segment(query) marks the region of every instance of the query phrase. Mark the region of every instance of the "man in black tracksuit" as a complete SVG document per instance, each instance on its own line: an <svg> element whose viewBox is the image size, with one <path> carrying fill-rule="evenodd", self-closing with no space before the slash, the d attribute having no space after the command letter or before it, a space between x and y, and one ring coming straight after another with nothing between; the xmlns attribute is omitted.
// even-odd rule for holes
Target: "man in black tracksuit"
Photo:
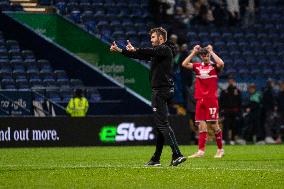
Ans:
<svg viewBox="0 0 284 189"><path fill-rule="evenodd" d="M151 29L150 34L153 48L134 48L129 41L125 49L119 49L114 41L110 49L110 50L116 52L120 52L124 55L128 57L139 59L147 60L151 60L150 79L152 90L152 106L154 114L154 120L157 127L156 129L157 131L156 150L154 154L149 162L144 165L148 166L160 166L160 158L162 151L165 139L168 139L170 146L172 150L172 158L171 165L176 166L181 163L185 161L186 159L181 153L178 146L174 133L169 124L168 115L168 104L172 98L174 94L174 83L172 77L172 65L174 53L174 47L172 43L166 42L167 36L166 30L160 27Z"/></svg>
<svg viewBox="0 0 284 189"><path fill-rule="evenodd" d="M231 76L228 79L228 86L226 89L222 90L220 97L220 107L222 111L224 114L223 131L224 139L227 145L228 144L234 144L235 138L239 133L240 129L238 124L240 113L242 102L241 95L241 91L237 88L235 79ZM229 136L229 132L231 129L231 137Z"/></svg>

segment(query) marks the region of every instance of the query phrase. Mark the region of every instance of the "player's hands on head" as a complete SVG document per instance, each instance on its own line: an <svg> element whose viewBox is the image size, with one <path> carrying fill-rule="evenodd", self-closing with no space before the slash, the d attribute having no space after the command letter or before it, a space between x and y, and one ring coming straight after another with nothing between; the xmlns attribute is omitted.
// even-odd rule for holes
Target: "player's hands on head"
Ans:
<svg viewBox="0 0 284 189"><path fill-rule="evenodd" d="M193 51L194 53L198 53L201 48L200 45L196 45L195 47L194 45Z"/></svg>
<svg viewBox="0 0 284 189"><path fill-rule="evenodd" d="M208 45L206 48L209 53L212 53L213 52L213 48L212 45Z"/></svg>
<svg viewBox="0 0 284 189"><path fill-rule="evenodd" d="M134 48L129 40L127 40L126 50L129 51L134 51L137 49Z"/></svg>

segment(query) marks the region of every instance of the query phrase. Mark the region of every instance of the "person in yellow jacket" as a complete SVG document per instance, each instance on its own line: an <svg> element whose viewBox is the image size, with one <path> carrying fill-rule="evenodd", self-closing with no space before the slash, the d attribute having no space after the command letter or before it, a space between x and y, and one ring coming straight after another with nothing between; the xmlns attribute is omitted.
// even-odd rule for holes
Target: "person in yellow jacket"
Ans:
<svg viewBox="0 0 284 189"><path fill-rule="evenodd" d="M70 99L70 100L66 108L66 112L72 117L85 117L87 113L89 105L88 100L84 97L82 89L76 89L74 95L74 97Z"/></svg>

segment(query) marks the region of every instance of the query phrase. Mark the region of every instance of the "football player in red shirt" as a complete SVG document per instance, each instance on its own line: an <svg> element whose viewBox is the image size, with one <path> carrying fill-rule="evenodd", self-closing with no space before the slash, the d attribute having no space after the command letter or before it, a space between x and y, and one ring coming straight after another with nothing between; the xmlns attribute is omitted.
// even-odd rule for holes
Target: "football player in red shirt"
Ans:
<svg viewBox="0 0 284 189"><path fill-rule="evenodd" d="M183 61L182 66L189 69L193 69L196 75L195 88L195 92L194 97L196 100L196 110L195 121L199 130L198 147L199 145L198 152L188 157L193 158L203 157L205 152L205 148L207 137L207 124L211 125L214 130L216 138L216 141L218 148L215 158L221 158L224 154L224 150L222 144L222 131L219 126L218 122L219 116L218 95L217 97L218 83L218 75L223 68L224 64L223 60L213 51L213 47L210 45L202 49L198 44L193 49L190 55ZM197 55L200 55L202 62L191 63L192 58ZM213 58L214 62L211 61L211 55Z"/></svg>

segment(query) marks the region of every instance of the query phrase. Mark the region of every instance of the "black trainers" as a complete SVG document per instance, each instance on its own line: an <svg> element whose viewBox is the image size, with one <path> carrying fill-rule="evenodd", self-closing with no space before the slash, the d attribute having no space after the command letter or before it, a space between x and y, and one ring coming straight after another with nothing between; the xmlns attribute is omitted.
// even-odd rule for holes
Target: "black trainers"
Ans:
<svg viewBox="0 0 284 189"><path fill-rule="evenodd" d="M145 166L149 166L150 167L151 166L156 167L157 166L161 166L161 165L160 161L155 161L151 160L145 164Z"/></svg>
<svg viewBox="0 0 284 189"><path fill-rule="evenodd" d="M172 160L170 166L177 166L185 161L186 161L186 157L182 156L178 157L177 158Z"/></svg>

